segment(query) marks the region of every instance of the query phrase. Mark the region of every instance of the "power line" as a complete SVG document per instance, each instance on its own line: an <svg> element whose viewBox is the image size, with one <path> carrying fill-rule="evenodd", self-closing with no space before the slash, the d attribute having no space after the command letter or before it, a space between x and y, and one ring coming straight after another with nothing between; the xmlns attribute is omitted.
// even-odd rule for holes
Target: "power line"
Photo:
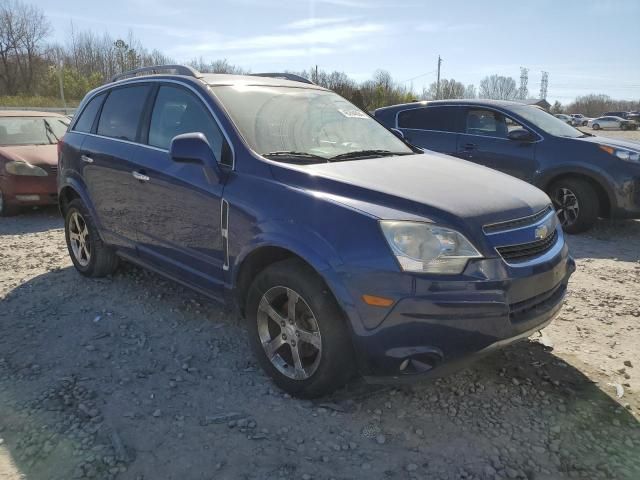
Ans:
<svg viewBox="0 0 640 480"><path fill-rule="evenodd" d="M400 82L401 83L405 83L416 79L427 75L435 73L438 70L433 70L416 76Z"/></svg>

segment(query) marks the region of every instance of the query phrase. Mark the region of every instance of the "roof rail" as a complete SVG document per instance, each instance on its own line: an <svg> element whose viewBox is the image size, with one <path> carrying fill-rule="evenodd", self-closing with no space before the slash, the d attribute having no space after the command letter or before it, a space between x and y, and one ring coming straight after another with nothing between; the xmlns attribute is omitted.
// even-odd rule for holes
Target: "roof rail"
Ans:
<svg viewBox="0 0 640 480"><path fill-rule="evenodd" d="M296 74L288 73L255 73L249 75L254 76L274 78L278 78L309 84L315 85L312 81L302 76Z"/></svg>
<svg viewBox="0 0 640 480"><path fill-rule="evenodd" d="M202 74L191 67L183 65L159 65L142 67L115 75L111 78L111 82L143 75L166 74L171 74L188 76L196 78L201 78Z"/></svg>

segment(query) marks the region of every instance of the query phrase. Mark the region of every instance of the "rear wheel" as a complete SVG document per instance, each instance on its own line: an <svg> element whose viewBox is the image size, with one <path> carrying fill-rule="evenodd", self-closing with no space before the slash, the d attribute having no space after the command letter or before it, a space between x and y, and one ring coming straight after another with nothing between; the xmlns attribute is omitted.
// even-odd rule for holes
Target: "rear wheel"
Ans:
<svg viewBox="0 0 640 480"><path fill-rule="evenodd" d="M311 398L325 395L344 385L354 374L352 348L349 331L342 313L334 297L318 274L301 261L293 259L276 263L268 267L257 276L250 288L247 301L246 312L251 345L260 364L280 388L293 395L304 398Z"/></svg>
<svg viewBox="0 0 640 480"><path fill-rule="evenodd" d="M6 217L7 216L12 216L17 214L19 210L17 206L5 202L3 193L0 189L0 216Z"/></svg>
<svg viewBox="0 0 640 480"><path fill-rule="evenodd" d="M555 182L551 187L549 193L564 231L571 234L584 232L590 229L595 223L598 216L599 206L598 197L594 188L587 181L577 178L568 178Z"/></svg>
<svg viewBox="0 0 640 480"><path fill-rule="evenodd" d="M592 125L592 129L594 130L598 130L600 129L600 125L596 123Z"/></svg>
<svg viewBox="0 0 640 480"><path fill-rule="evenodd" d="M76 269L82 274L89 277L101 277L112 273L117 267L118 259L114 251L103 243L99 236L91 215L80 199L75 199L68 204L65 213L65 236L70 257Z"/></svg>

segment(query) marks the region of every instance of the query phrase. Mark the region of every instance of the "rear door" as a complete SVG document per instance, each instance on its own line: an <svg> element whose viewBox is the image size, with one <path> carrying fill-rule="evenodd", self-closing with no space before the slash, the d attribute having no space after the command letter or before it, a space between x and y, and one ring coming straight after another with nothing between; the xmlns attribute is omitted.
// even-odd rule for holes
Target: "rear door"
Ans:
<svg viewBox="0 0 640 480"><path fill-rule="evenodd" d="M430 150L448 154L455 154L460 121L458 117L459 108L448 106L424 106L407 109L399 112L397 116L397 124L408 142L416 146Z"/></svg>
<svg viewBox="0 0 640 480"><path fill-rule="evenodd" d="M132 175L137 169L137 160L144 148L138 144L139 140L142 114L151 91L151 85L137 83L115 88L109 91L103 104L97 121L93 128L93 134L88 135L82 145L81 162L84 166L82 175L85 181L102 227L102 232L107 242L122 249L134 249L136 240L137 222L136 208L138 184Z"/></svg>
<svg viewBox="0 0 640 480"><path fill-rule="evenodd" d="M230 158L223 134L200 96L186 87L175 83L162 83L158 88L145 135L147 146L139 159L140 173L149 178L138 185L140 203L138 216L140 220L138 231L140 257L175 278L219 297L222 292L224 259L221 226L221 201L224 186L222 182L214 184L208 182L201 166L175 162L170 158L169 151L171 140L178 134L200 132L205 135L217 159L224 162Z"/></svg>
<svg viewBox="0 0 640 480"><path fill-rule="evenodd" d="M527 181L531 181L537 168L535 157L536 142L525 142L508 139L508 131L515 129L526 128L510 117L496 110L480 107L465 107L464 112L464 120L465 128L464 132L458 136L457 156L464 159L495 169Z"/></svg>

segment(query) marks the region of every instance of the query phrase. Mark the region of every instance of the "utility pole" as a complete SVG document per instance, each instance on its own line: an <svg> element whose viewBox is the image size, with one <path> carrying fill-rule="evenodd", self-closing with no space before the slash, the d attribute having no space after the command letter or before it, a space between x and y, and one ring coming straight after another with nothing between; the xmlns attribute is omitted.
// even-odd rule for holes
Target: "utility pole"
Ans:
<svg viewBox="0 0 640 480"><path fill-rule="evenodd" d="M437 99L441 98L440 97L440 73L442 60L439 54L438 58L437 75L436 98Z"/></svg>
<svg viewBox="0 0 640 480"><path fill-rule="evenodd" d="M62 100L62 105L63 105L65 109L67 108L67 103L64 98L64 84L62 81L62 68L64 65L61 59L59 64L58 62L58 82L60 85L60 97ZM66 114L66 110L65 111Z"/></svg>
<svg viewBox="0 0 640 480"><path fill-rule="evenodd" d="M317 83L318 83L318 66L316 63L315 68L315 77L314 82Z"/></svg>

